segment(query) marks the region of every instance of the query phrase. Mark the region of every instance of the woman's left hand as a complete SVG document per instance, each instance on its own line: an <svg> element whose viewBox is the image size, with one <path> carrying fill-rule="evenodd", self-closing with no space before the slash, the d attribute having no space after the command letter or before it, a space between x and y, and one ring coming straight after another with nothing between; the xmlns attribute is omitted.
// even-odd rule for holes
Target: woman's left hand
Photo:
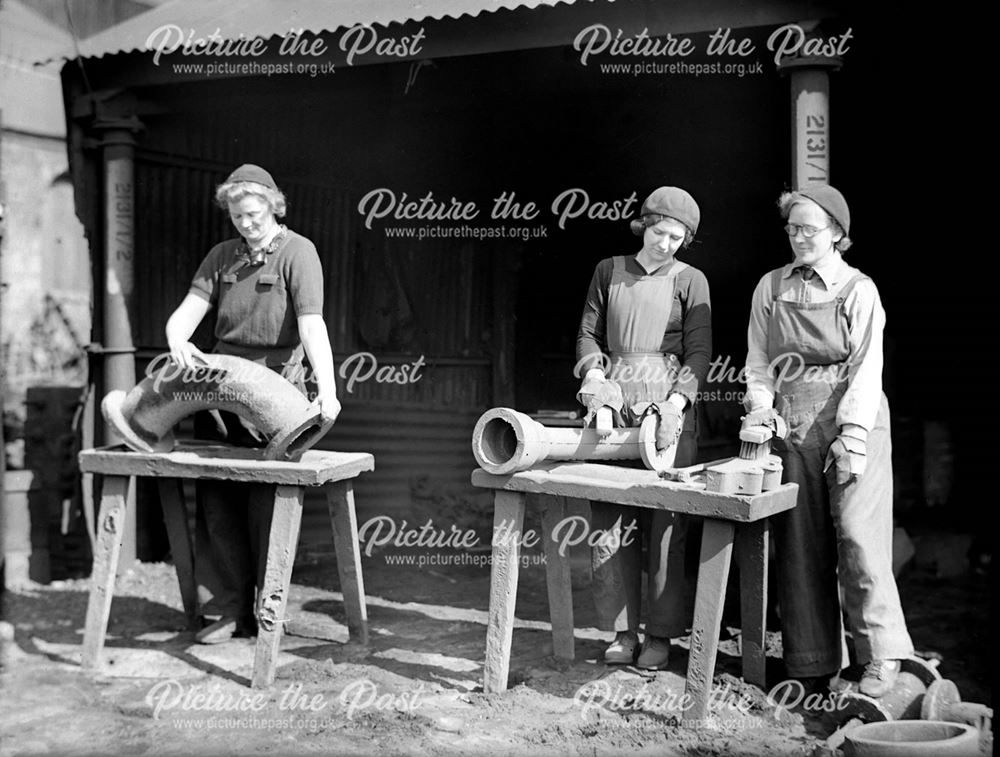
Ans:
<svg viewBox="0 0 1000 757"><path fill-rule="evenodd" d="M684 413L687 403L686 397L672 392L665 402L657 403L659 414L656 437L656 449L661 450L666 449L678 440L683 430Z"/></svg>
<svg viewBox="0 0 1000 757"><path fill-rule="evenodd" d="M668 448L677 441L680 436L683 425L683 412L672 402L662 403L656 435L656 448L661 451Z"/></svg>
<svg viewBox="0 0 1000 757"><path fill-rule="evenodd" d="M323 417L332 421L336 420L340 413L342 408L341 404L335 394L321 394L315 399L313 404L318 405L320 412Z"/></svg>
<svg viewBox="0 0 1000 757"><path fill-rule="evenodd" d="M842 485L862 476L866 467L866 442L842 433L835 440L831 446L826 457L824 468L824 474L834 465L837 483Z"/></svg>

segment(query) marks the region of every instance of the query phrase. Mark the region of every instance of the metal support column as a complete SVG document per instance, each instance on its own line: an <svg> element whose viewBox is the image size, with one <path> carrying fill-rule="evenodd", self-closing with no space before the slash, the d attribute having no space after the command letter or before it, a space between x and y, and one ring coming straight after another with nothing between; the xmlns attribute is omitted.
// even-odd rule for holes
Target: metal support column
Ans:
<svg viewBox="0 0 1000 757"><path fill-rule="evenodd" d="M783 59L778 66L779 72L789 74L792 115L791 121L792 137L792 188L798 189L811 184L830 183L830 108L829 73L840 68L842 61L838 58L814 57L793 57Z"/></svg>
<svg viewBox="0 0 1000 757"><path fill-rule="evenodd" d="M133 298L134 292L134 159L135 133L142 127L137 118L97 119L92 128L100 133L103 158L104 214L103 285L101 289L103 300L103 319L101 331L103 374L103 394L118 389L128 391L136 385L135 354L132 332L135 314ZM118 569L126 570L136 559L136 507L130 502ZM104 444L111 444L121 441L112 426L104 424ZM129 497L135 497L133 489Z"/></svg>

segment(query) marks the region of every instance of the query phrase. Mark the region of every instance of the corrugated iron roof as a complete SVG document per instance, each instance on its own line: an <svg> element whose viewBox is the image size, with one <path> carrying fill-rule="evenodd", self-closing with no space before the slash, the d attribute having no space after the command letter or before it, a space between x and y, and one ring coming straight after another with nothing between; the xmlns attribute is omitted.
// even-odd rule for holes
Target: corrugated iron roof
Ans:
<svg viewBox="0 0 1000 757"><path fill-rule="evenodd" d="M173 0L80 42L79 58L95 58L147 49L147 40L154 31L166 25L173 25L181 29L185 37L204 38L214 33L227 40L266 38L300 29L314 33L351 27L358 24L379 25L477 15L502 10L571 4L577 0L377 0L241 0ZM68 47L60 57L67 60L78 57L76 50Z"/></svg>

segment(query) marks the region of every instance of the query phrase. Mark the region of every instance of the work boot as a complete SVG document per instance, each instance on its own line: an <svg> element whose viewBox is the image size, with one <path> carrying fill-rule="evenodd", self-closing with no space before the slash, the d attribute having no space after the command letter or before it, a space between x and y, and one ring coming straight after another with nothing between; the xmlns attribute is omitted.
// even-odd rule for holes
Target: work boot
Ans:
<svg viewBox="0 0 1000 757"><path fill-rule="evenodd" d="M895 683L899 673L901 665L900 660L880 659L873 659L867 664L859 685L859 692L873 698L880 698L890 690Z"/></svg>
<svg viewBox="0 0 1000 757"><path fill-rule="evenodd" d="M648 670L661 670L667 668L669 660L670 639L646 634L636 666Z"/></svg>
<svg viewBox="0 0 1000 757"><path fill-rule="evenodd" d="M201 644L216 644L228 641L236 635L237 629L237 621L235 617L224 616L223 617L207 626L196 633L195 640Z"/></svg>
<svg viewBox="0 0 1000 757"><path fill-rule="evenodd" d="M194 639L200 644L216 644L225 642L235 638L256 636L257 628L256 620L251 616L247 616L240 620L230 616L224 616L218 620L197 632Z"/></svg>
<svg viewBox="0 0 1000 757"><path fill-rule="evenodd" d="M617 633L615 640L606 648L604 655L605 663L609 665L629 665L633 663L638 645L638 634L634 631L624 631Z"/></svg>

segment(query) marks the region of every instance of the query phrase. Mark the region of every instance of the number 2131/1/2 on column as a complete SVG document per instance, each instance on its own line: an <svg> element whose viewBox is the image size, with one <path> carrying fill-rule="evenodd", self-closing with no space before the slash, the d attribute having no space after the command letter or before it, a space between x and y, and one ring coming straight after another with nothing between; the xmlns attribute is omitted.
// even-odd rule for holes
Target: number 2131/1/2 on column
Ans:
<svg viewBox="0 0 1000 757"><path fill-rule="evenodd" d="M824 182L828 181L828 140L826 120L825 115L807 114L805 122L805 167L810 170L804 180Z"/></svg>

